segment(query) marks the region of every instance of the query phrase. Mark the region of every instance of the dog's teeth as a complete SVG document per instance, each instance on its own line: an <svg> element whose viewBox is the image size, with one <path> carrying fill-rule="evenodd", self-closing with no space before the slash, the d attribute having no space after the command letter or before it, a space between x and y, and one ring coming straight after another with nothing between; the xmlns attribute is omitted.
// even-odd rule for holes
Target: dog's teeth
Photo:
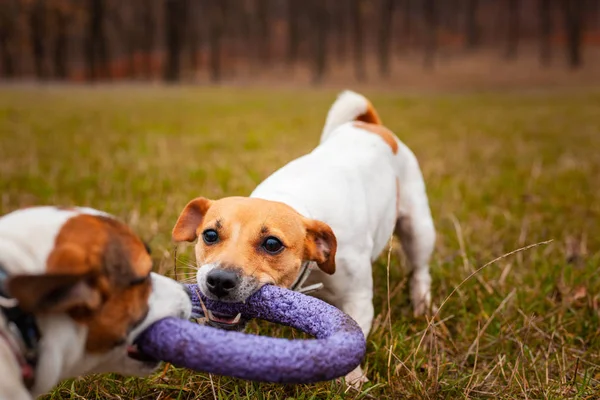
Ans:
<svg viewBox="0 0 600 400"><path fill-rule="evenodd" d="M211 310L207 310L207 315L208 313L207 317L210 319L214 319L214 316Z"/></svg>
<svg viewBox="0 0 600 400"><path fill-rule="evenodd" d="M232 322L232 324L236 324L239 323L239 322L241 318L241 313L238 313Z"/></svg>

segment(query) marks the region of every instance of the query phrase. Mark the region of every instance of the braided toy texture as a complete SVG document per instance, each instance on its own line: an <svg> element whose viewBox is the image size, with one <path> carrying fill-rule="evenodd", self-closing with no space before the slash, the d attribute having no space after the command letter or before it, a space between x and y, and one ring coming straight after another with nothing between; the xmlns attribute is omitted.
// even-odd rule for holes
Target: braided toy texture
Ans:
<svg viewBox="0 0 600 400"><path fill-rule="evenodd" d="M279 383L310 383L334 379L345 375L359 365L365 355L366 343L362 331L353 319L338 309L316 298L267 284L247 299L245 303L227 303L210 300L200 293L196 285L187 285L191 291L194 310L197 314L202 314L201 301L209 310L230 315L241 313L243 319L257 318L292 327L312 335L315 339L298 340L268 337L223 330L173 318L167 318L157 322L144 331L136 341L140 350L146 354L181 367L186 367L194 370L255 381Z"/></svg>

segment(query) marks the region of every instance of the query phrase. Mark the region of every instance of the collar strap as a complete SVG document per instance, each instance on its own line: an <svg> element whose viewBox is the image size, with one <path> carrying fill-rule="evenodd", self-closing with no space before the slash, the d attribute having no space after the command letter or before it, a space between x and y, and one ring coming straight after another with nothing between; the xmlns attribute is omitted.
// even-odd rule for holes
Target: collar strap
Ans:
<svg viewBox="0 0 600 400"><path fill-rule="evenodd" d="M29 363L11 335L12 330L10 329L6 332L0 330L0 340L4 340L7 345L9 349L13 354L20 368L23 381L26 387L29 389L33 386L35 379L35 370L33 366Z"/></svg>
<svg viewBox="0 0 600 400"><path fill-rule="evenodd" d="M6 327L6 332L0 330L0 338L5 340L13 352L21 368L23 382L29 390L35 382L35 375L38 359L38 345L41 335L33 314L24 312L15 301L0 302L0 311L4 316L7 322ZM9 276L0 264L0 298L14 300L6 293L4 285Z"/></svg>
<svg viewBox="0 0 600 400"><path fill-rule="evenodd" d="M296 291L300 293L306 294L320 290L324 286L320 282L303 288L303 285L307 279L310 274L311 270L315 268L316 263L309 261L304 261L301 266L301 271L297 278L290 288L291 290Z"/></svg>

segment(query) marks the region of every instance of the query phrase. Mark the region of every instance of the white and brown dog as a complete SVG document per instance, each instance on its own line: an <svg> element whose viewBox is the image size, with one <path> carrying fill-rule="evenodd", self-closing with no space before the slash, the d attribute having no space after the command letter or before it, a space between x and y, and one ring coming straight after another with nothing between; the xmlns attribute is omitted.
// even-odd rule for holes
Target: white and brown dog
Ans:
<svg viewBox="0 0 600 400"><path fill-rule="evenodd" d="M423 314L431 303L430 291L431 279L428 265L435 241L435 232L422 175L416 157L394 134L383 126L375 110L366 97L347 90L340 95L329 111L319 145L312 152L289 163L262 182L248 198L232 197L214 201L203 198L194 199L184 208L173 230L173 239L178 242L199 239L195 249L198 268L197 280L201 289L207 296L224 301L242 301L266 283L289 287L299 280L304 263L311 260L319 267L310 274L307 284L322 282L325 286L316 295L341 309L355 319L367 337L374 318L372 264L382 252L394 233L399 237L411 268L410 295L415 314ZM239 316L211 315L209 317L216 326L231 326L239 321ZM358 369L351 377L355 378L361 373Z"/></svg>
<svg viewBox="0 0 600 400"><path fill-rule="evenodd" d="M48 391L61 380L93 373L112 372L128 375L143 376L150 374L159 363L139 353L133 343L137 335L155 321L168 316L189 318L191 311L191 301L184 287L173 280L151 273L152 261L145 244L125 225L107 214L88 208L73 208L63 209L49 206L28 208L10 213L0 219L0 400L32 399Z"/></svg>

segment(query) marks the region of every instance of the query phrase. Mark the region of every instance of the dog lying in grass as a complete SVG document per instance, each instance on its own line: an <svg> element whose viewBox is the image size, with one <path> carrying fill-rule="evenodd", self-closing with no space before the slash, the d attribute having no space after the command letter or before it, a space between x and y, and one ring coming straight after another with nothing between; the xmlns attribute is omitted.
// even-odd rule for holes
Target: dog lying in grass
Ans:
<svg viewBox="0 0 600 400"><path fill-rule="evenodd" d="M190 201L181 212L171 235L176 242L192 242L199 238L195 247L198 286L207 296L216 300L235 302L243 301L265 284L294 288L307 262L317 266L308 277L307 284L323 283L323 288L315 295L341 309L357 321L366 337L370 331L374 315L372 264L380 255L394 233L398 237L411 267L410 296L415 315L426 313L431 304L429 262L435 240L435 232L422 175L416 157L392 132L383 126L377 113L368 100L359 94L347 90L341 94L329 110L319 145L310 153L290 162L263 181L249 197L230 197L214 200L201 197ZM240 316L208 314L211 324L228 329L240 329ZM366 380L360 367L347 376L347 380L355 383Z"/></svg>
<svg viewBox="0 0 600 400"><path fill-rule="evenodd" d="M110 372L139 376L149 375L158 365L158 361L150 358L137 351L134 341L137 335L157 320L167 317L190 318L192 301L183 286L173 280L151 273L152 261L145 245L127 226L107 214L88 208L33 207L13 212L0 218L0 400L29 400L47 392L63 379L95 373Z"/></svg>

